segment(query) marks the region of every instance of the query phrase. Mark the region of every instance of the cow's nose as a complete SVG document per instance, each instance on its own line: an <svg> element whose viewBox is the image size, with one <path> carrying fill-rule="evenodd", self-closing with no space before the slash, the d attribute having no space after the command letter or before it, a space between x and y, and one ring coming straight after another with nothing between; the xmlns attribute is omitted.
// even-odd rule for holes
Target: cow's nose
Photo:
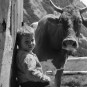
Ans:
<svg viewBox="0 0 87 87"><path fill-rule="evenodd" d="M77 48L77 42L74 40L64 40L63 43L63 47L65 48L69 46L74 47L72 48Z"/></svg>

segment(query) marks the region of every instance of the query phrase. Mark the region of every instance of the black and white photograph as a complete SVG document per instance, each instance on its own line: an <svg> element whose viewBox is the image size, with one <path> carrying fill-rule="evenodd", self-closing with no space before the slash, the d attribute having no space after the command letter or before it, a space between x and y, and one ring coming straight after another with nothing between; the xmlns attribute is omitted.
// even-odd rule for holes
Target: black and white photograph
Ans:
<svg viewBox="0 0 87 87"><path fill-rule="evenodd" d="M85 0L0 0L0 87L87 87L87 1Z"/></svg>

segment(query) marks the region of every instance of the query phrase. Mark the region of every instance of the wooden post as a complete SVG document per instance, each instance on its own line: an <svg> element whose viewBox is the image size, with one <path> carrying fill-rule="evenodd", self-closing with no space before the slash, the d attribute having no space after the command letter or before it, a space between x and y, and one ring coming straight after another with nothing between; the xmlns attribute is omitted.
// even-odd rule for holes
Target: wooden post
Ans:
<svg viewBox="0 0 87 87"><path fill-rule="evenodd" d="M12 13L11 11L12 15L11 18L12 16L11 22L12 20L12 29L11 27L12 31L12 36L13 40L14 44L13 42L13 48L15 46L16 34L17 30L19 30L23 21L23 0L13 0L12 3ZM10 86L11 87L18 87L16 79L16 68L15 64L16 56L15 58L16 52L16 48L14 48L13 59L12 60L11 73Z"/></svg>
<svg viewBox="0 0 87 87"><path fill-rule="evenodd" d="M23 21L23 0L12 0L12 13L11 11L12 15L12 20L11 18L12 24L12 29L11 27L12 31L12 35L14 36L12 36L14 40L15 38L15 32L18 32L15 30L19 30L21 26L21 24Z"/></svg>

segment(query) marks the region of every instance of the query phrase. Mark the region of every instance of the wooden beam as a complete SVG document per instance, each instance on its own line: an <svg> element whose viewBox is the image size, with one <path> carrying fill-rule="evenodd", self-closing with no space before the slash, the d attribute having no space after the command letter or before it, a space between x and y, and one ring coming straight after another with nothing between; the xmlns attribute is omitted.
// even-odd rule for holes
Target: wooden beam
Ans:
<svg viewBox="0 0 87 87"><path fill-rule="evenodd" d="M87 74L87 71L63 71L63 75L83 75Z"/></svg>
<svg viewBox="0 0 87 87"><path fill-rule="evenodd" d="M70 57L72 58L68 58L68 60L87 60L87 57Z"/></svg>
<svg viewBox="0 0 87 87"><path fill-rule="evenodd" d="M17 70L15 65L16 59L16 55L15 57L16 53L16 46L15 45L16 37L17 29L18 31L21 27L21 23L23 22L23 0L12 0L12 16L11 14L12 18L11 17L12 25L12 29L11 27L12 31L13 45L14 49L12 61L11 72L10 86L11 87L19 87L16 80L16 70ZM15 46L15 47L14 48L14 46Z"/></svg>

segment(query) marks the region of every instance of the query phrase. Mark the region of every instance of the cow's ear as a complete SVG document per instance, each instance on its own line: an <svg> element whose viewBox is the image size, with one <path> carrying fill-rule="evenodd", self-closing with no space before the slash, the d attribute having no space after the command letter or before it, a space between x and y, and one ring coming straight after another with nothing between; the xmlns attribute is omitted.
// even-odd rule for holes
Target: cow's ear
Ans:
<svg viewBox="0 0 87 87"><path fill-rule="evenodd" d="M87 18L83 17L82 16L82 21L84 26L87 27Z"/></svg>
<svg viewBox="0 0 87 87"><path fill-rule="evenodd" d="M48 18L48 22L55 24L58 24L59 22L59 18Z"/></svg>

